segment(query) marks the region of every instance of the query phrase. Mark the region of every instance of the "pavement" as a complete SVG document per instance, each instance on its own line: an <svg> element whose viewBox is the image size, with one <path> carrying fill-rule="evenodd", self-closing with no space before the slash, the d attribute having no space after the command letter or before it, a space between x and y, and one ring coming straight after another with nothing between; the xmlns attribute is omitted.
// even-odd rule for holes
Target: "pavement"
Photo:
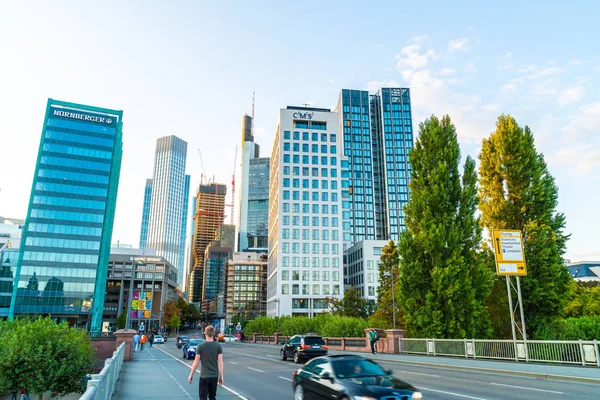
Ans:
<svg viewBox="0 0 600 400"><path fill-rule="evenodd" d="M456 358L360 353L366 357L374 359L385 367L393 370L395 376L411 383L422 391L425 399L445 399L498 400L515 399L522 400L575 398L583 400L597 400L600 389L600 368L508 362ZM246 343L223 343L225 366L225 383L218 391L217 399L266 400L280 400L293 399L291 384L292 372L302 366L289 361L280 361L278 346ZM125 364L113 399L198 399L198 372L191 386L187 381L192 361L182 359L182 350L176 348L174 340L163 344L156 345L141 352L134 353L134 360ZM350 352L330 351L330 355Z"/></svg>

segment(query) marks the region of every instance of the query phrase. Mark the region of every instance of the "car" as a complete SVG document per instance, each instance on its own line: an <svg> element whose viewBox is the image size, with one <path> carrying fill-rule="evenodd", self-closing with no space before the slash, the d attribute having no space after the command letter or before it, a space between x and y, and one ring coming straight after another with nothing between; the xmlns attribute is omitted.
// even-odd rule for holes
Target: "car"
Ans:
<svg viewBox="0 0 600 400"><path fill-rule="evenodd" d="M422 400L422 394L412 385L394 377L391 370L386 370L374 361L365 357L356 355L336 355L316 358L307 363L301 368L292 373L292 387L295 400L309 400L330 399L334 398L343 400L358 399L387 399Z"/></svg>
<svg viewBox="0 0 600 400"><path fill-rule="evenodd" d="M292 337L286 342L283 343L280 352L280 357L283 362L289 357L293 358L294 362L299 363L303 360L307 360L315 357L324 356L328 354L327 346L324 340L321 336L314 334L309 334L305 335L296 335Z"/></svg>
<svg viewBox="0 0 600 400"><path fill-rule="evenodd" d="M183 347L183 358L188 359L190 359L195 358L196 354L196 350L198 345L205 341L204 339L190 339Z"/></svg>
<svg viewBox="0 0 600 400"><path fill-rule="evenodd" d="M218 341L221 342L237 342L239 341L238 338L232 335L226 334L219 334L218 337Z"/></svg>
<svg viewBox="0 0 600 400"><path fill-rule="evenodd" d="M158 344L159 343L164 344L165 340L163 336L161 335L155 335L154 338L154 343Z"/></svg>
<svg viewBox="0 0 600 400"><path fill-rule="evenodd" d="M190 340L188 336L178 336L176 340L176 344L177 348L180 348L184 346Z"/></svg>

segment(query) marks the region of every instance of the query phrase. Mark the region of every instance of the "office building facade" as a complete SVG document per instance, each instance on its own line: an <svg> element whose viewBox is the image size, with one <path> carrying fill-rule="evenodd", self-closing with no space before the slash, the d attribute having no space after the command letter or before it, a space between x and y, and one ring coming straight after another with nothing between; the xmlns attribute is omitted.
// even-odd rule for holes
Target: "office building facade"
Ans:
<svg viewBox="0 0 600 400"><path fill-rule="evenodd" d="M270 157L260 158L260 146L254 142L254 136L252 130L252 117L245 115L242 119L242 170L241 175L242 181L239 192L239 202L237 244L237 251L245 251L249 249L255 249L261 251L267 251L269 203L269 181Z"/></svg>
<svg viewBox="0 0 600 400"><path fill-rule="evenodd" d="M280 110L279 121L271 158L269 205L269 248L267 298L267 314L275 317L279 306L279 315L305 315L310 316L329 309L325 299L332 296L341 296L343 289L343 243L341 213L342 198L340 149L341 145L339 114L326 109L298 107L289 107Z"/></svg>
<svg viewBox="0 0 600 400"><path fill-rule="evenodd" d="M225 299L226 319L226 326L232 326L231 321L235 317L242 323L247 320L266 315L267 293L267 253L245 252L236 252L227 264Z"/></svg>
<svg viewBox="0 0 600 400"><path fill-rule="evenodd" d="M155 249L158 255L164 257L174 266L182 271L177 275L183 282L183 273L185 249L185 232L187 224L187 214L189 198L189 188L190 180L189 175L185 175L185 171L187 152L187 143L176 136L171 135L157 139L154 163L153 178L146 183L144 201L144 211L142 221L142 229L140 235L140 247ZM147 219L147 233L143 230ZM147 212L147 203L149 203L149 209Z"/></svg>
<svg viewBox="0 0 600 400"><path fill-rule="evenodd" d="M216 230L223 224L224 218L225 199L227 192L227 188L225 184L210 183L199 185L196 195L196 201L192 242L192 254L194 265L188 276L189 281L188 288L189 301L199 305L203 298L203 284L205 251L210 242L214 239Z"/></svg>
<svg viewBox="0 0 600 400"><path fill-rule="evenodd" d="M181 225L180 248L180 253L178 262L177 266L178 272L178 276L177 280L179 289L183 291L185 290L185 281L186 257L185 259L186 248L187 232L189 212L190 186L190 182L191 178L190 175L185 175L184 192L184 201L182 219Z"/></svg>
<svg viewBox="0 0 600 400"><path fill-rule="evenodd" d="M23 227L26 221L22 220L6 218L0 217L0 320L8 318L11 300L16 279L16 275Z"/></svg>
<svg viewBox="0 0 600 400"><path fill-rule="evenodd" d="M355 288L362 297L373 302L377 300L377 290L379 286L379 268L382 249L386 246L388 242L384 240L363 240L350 247L345 253L344 270L346 285Z"/></svg>
<svg viewBox="0 0 600 400"><path fill-rule="evenodd" d="M51 315L55 319L96 331L100 330L112 233L122 154L122 111L94 107L49 99L47 107L20 252L17 271L18 283L14 289L9 314L11 318L22 314Z"/></svg>
<svg viewBox="0 0 600 400"><path fill-rule="evenodd" d="M203 301L211 301L217 299L218 294L224 292L225 286L225 282L226 266L228 261L232 255L235 244L235 226L223 224L217 229L214 240L210 242L205 251L205 255L203 279Z"/></svg>

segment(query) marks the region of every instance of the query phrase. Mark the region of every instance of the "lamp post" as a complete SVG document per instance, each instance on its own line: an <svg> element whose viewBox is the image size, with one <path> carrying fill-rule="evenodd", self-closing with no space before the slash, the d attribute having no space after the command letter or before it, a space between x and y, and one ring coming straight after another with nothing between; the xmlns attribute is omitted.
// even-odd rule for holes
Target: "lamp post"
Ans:
<svg viewBox="0 0 600 400"><path fill-rule="evenodd" d="M131 329L131 309L132 303L133 297L132 299L132 294L134 287L134 279L136 267L136 261L132 256L130 259L132 262L132 268L130 282L129 290L128 299L126 310L127 310L126 319L126 324L125 328L127 329Z"/></svg>
<svg viewBox="0 0 600 400"><path fill-rule="evenodd" d="M276 298L278 299L273 300L273 302L277 303L277 332L280 332L280 314L279 307L280 299Z"/></svg>
<svg viewBox="0 0 600 400"><path fill-rule="evenodd" d="M394 285L394 279L393 274L389 272L385 272L383 276L391 278L392 299L393 307L393 329L396 329L396 309L395 304Z"/></svg>

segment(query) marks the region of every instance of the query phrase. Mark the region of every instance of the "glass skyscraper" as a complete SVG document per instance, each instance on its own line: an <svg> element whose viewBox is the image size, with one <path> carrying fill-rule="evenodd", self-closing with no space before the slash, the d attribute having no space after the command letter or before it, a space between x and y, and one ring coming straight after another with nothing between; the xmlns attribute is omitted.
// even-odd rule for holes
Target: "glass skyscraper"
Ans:
<svg viewBox="0 0 600 400"><path fill-rule="evenodd" d="M94 107L49 99L47 106L26 221L17 269L17 284L14 289L9 317L25 314L50 315L56 319L97 331L101 328L105 289L122 154L122 111Z"/></svg>
<svg viewBox="0 0 600 400"><path fill-rule="evenodd" d="M185 232L187 224L187 214L189 198L189 176L185 175L185 171L187 152L187 143L174 135L159 138L156 143L153 178L150 185L146 184L144 200L144 208L140 238L140 247L156 250L158 255L163 257L179 269L178 276L179 284L182 288L185 250ZM147 231L144 230L147 216ZM149 198L149 211L146 209Z"/></svg>
<svg viewBox="0 0 600 400"><path fill-rule="evenodd" d="M143 206L142 221L140 237L140 249L145 249L147 241L148 233L148 226L150 215L150 209L152 190L152 179L147 179L144 194L144 201Z"/></svg>
<svg viewBox="0 0 600 400"><path fill-rule="evenodd" d="M186 241L187 233L188 217L189 205L190 179L191 179L190 175L185 175L184 192L184 199L182 221L181 226L180 249L180 253L177 267L178 269L178 287L183 291L185 288L184 278L185 268L185 261Z"/></svg>

